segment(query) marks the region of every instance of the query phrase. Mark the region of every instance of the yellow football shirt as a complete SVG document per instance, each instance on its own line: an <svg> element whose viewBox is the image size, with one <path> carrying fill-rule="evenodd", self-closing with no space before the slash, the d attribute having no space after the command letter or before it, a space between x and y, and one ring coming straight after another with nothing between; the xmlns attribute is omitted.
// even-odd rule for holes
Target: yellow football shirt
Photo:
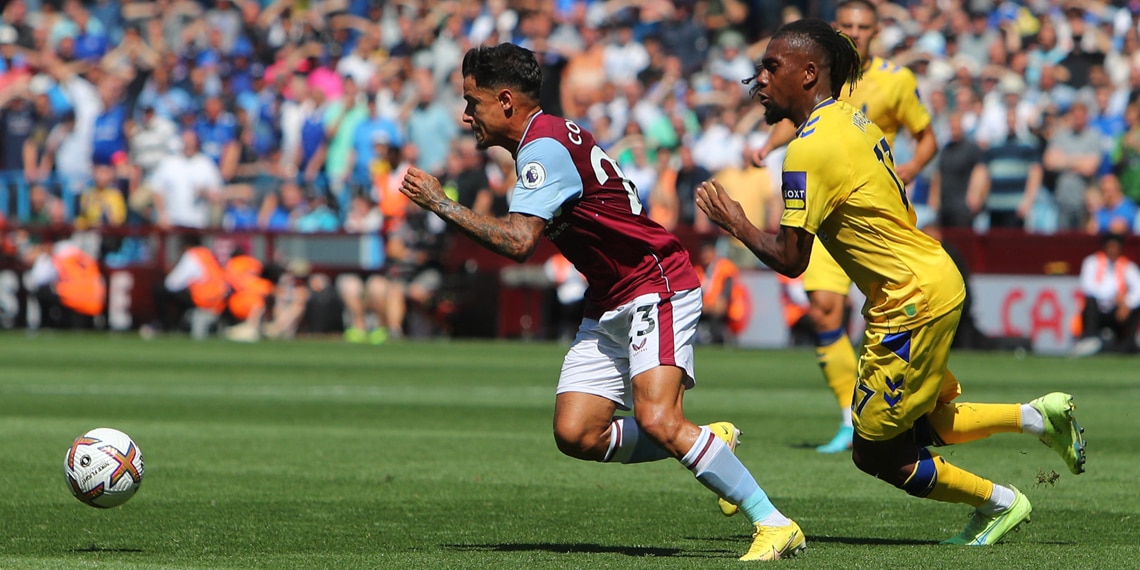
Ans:
<svg viewBox="0 0 1140 570"><path fill-rule="evenodd" d="M916 327L961 305L966 292L961 275L940 243L915 228L915 215L897 178L889 145L882 131L854 106L829 99L817 105L787 148L782 175L784 206L781 225L801 227L816 236L814 247L824 246L868 299L862 310L869 328L892 332Z"/></svg>
<svg viewBox="0 0 1140 570"><path fill-rule="evenodd" d="M895 138L900 129L905 127L910 133L917 133L926 128L931 122L931 117L919 98L916 78L910 70L878 57L873 57L870 64L852 92L849 85L844 85L839 99L859 109L883 131L889 145L893 148Z"/></svg>

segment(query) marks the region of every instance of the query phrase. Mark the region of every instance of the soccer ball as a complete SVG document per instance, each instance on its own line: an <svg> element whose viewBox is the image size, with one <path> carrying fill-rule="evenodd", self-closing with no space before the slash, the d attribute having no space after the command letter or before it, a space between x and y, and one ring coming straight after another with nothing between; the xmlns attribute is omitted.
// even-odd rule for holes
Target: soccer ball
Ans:
<svg viewBox="0 0 1140 570"><path fill-rule="evenodd" d="M110 428L96 428L75 439L65 456L64 475L71 493L84 504L99 508L111 508L123 504L135 494L141 484L144 471L142 451L126 433Z"/></svg>

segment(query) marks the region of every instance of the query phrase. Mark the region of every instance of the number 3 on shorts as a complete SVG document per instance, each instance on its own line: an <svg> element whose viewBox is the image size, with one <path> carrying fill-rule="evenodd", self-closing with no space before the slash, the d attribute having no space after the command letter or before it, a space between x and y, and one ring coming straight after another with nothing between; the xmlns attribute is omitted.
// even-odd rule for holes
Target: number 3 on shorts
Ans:
<svg viewBox="0 0 1140 570"><path fill-rule="evenodd" d="M655 307L654 305L646 305L635 308L635 312L638 316L633 317L636 322L632 323L631 329L636 337L642 337L654 331L656 326L652 313Z"/></svg>

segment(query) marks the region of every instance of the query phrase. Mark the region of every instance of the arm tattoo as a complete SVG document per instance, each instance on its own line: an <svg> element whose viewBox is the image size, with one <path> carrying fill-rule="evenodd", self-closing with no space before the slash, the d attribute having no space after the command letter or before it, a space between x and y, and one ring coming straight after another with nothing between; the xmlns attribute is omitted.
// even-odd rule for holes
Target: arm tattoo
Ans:
<svg viewBox="0 0 1140 570"><path fill-rule="evenodd" d="M537 244L537 239L540 234L532 221L541 219L513 214L503 219L478 214L454 201L447 200L440 203L436 213L449 222L474 241L486 249L522 263L531 256Z"/></svg>

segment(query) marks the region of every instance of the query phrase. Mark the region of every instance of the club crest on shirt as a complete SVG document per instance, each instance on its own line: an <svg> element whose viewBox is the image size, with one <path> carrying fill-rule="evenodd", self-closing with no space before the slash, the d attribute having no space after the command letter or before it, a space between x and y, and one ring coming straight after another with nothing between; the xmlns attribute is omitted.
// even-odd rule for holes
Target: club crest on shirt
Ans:
<svg viewBox="0 0 1140 570"><path fill-rule="evenodd" d="M538 188L545 182L546 174L544 167L539 162L528 162L521 170L521 177L524 187L530 189Z"/></svg>
<svg viewBox="0 0 1140 570"><path fill-rule="evenodd" d="M782 173L782 190L784 202L784 208L787 210L806 210L806 172L800 171L787 171Z"/></svg>

